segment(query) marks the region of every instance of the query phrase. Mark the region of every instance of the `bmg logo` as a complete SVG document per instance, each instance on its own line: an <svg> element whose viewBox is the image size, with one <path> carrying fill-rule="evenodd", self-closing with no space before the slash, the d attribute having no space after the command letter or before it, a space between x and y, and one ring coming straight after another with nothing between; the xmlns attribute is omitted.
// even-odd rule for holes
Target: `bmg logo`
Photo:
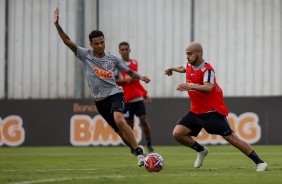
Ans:
<svg viewBox="0 0 282 184"><path fill-rule="evenodd" d="M5 144L8 146L17 146L21 145L24 141L25 137L25 131L23 127L22 128L23 122L23 121L21 117L16 115L11 115L2 120L0 116L0 146Z"/></svg>
<svg viewBox="0 0 282 184"><path fill-rule="evenodd" d="M97 115L93 118L87 115L73 115L70 122L70 141L72 145L77 146L101 145L105 146L112 145L116 145L123 144L122 140L121 139L118 135L107 123L103 118L101 115ZM140 126L139 119L135 119L135 124L133 132L137 142L140 142L142 138L142 130Z"/></svg>

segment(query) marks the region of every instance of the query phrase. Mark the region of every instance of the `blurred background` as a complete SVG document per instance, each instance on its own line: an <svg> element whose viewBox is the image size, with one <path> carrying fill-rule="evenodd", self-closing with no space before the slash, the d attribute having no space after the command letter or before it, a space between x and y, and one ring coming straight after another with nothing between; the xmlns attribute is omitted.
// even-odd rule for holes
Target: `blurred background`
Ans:
<svg viewBox="0 0 282 184"><path fill-rule="evenodd" d="M153 99L153 103L148 105L148 118L152 123L153 139L155 144L175 144L170 135L175 123L189 108L187 93L176 92L176 88L178 84L185 81L185 75L178 74L168 77L164 75L164 71L167 67L175 65L182 65L186 63L185 49L190 42L195 41L200 42L204 49L204 59L212 64L216 72L217 80L223 90L227 105L232 113L230 117L236 129L241 130L241 135L248 143L269 144L282 144L280 133L282 129L281 119L279 115L282 111L282 45L281 0L0 0L0 144L13 146L18 145L79 145L80 143L72 142L73 131L71 122L74 116L87 114L91 119L97 115L97 111L92 108L94 104L83 75L81 66L73 54L64 44L58 35L53 22L53 14L55 7L59 6L61 27L77 45L90 48L88 34L93 30L98 29L104 32L106 43L106 50L118 55L118 44L123 41L129 42L131 46L131 57L139 60L139 73L148 75L152 81L148 84L143 84ZM94 143L88 140L84 145L107 145L112 143ZM11 117L18 123L16 127L10 129L4 126L12 127L13 123L8 123ZM216 144L222 141L208 140L202 142ZM17 135L24 138L17 142L13 141ZM18 127L22 127L18 134L8 132L17 132ZM240 128L239 123L249 122ZM48 138L50 131L53 135L52 139ZM95 123L91 120L89 124L93 127ZM159 136L158 132L166 132Z"/></svg>
<svg viewBox="0 0 282 184"><path fill-rule="evenodd" d="M170 78L164 75L164 71L167 67L186 63L185 52L186 47L192 40L202 43L204 50L204 58L214 66L217 78L226 96L282 96L282 72L281 55L282 51L281 22L281 12L282 2L278 0L19 0L0 0L0 99L27 99L88 98L90 94L82 75L80 63L76 59L73 54L63 43L60 39L53 24L53 11L57 5L60 10L60 24L69 37L79 45L90 48L88 34L93 30L98 29L104 31L106 42L106 50L118 55L118 44L122 41L128 41L131 46L131 56L139 61L139 72L150 76L152 81L149 85L145 85L152 97L186 97L186 93L180 93L175 90L177 85L185 80L185 75L178 74Z"/></svg>

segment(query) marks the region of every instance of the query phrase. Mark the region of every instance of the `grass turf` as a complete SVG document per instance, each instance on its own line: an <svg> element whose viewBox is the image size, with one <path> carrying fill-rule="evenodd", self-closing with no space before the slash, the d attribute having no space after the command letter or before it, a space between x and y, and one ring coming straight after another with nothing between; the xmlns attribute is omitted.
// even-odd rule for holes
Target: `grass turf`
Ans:
<svg viewBox="0 0 282 184"><path fill-rule="evenodd" d="M208 146L209 150L209 154L206 158L203 166L199 169L193 169L193 163L196 157L196 152L181 146L159 146L154 149L164 157L165 165L162 171L158 173L150 173L146 171L144 167L139 168L135 157L129 154L129 149L122 146L120 147L18 147L14 148L0 147L0 184L26 184L49 183L64 184L62 183L75 184L82 184L86 183L97 184L104 184L108 183L113 184L143 184L147 183L180 184L184 183L199 184L205 183L212 184L242 184L244 183L249 184L253 183L258 184L263 184L267 183L272 184L282 184L282 146L254 146L254 148L261 158L269 164L269 170L265 172L255 172L256 168L255 164L238 150L231 146Z"/></svg>

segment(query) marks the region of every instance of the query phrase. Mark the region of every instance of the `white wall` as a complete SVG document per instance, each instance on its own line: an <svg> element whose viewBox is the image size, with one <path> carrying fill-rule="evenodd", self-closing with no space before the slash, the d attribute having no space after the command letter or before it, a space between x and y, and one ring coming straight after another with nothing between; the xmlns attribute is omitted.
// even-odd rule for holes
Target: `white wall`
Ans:
<svg viewBox="0 0 282 184"><path fill-rule="evenodd" d="M5 83L5 49L5 17L5 0L0 0L0 99L3 98L4 98L5 94L5 87L4 89Z"/></svg>
<svg viewBox="0 0 282 184"><path fill-rule="evenodd" d="M122 41L128 41L131 46L131 57L136 58L139 62L139 70L141 74L147 74L151 79L151 83L143 85L148 89L150 95L154 97L170 97L187 96L186 93L181 94L175 90L177 84L185 80L185 75L177 74L170 78L164 75L164 71L168 66L184 64L186 62L185 57L185 48L190 39L190 8L190 1L184 0L121 0L117 1L113 0L102 0L100 7L100 29L104 32L106 39L106 48L114 53L118 54L118 44Z"/></svg>
<svg viewBox="0 0 282 184"><path fill-rule="evenodd" d="M85 37L84 41L85 45L84 46L88 48L92 48L90 47L89 34L90 32L97 29L97 11L96 13L97 5L97 1L93 0L85 0L85 33L84 31ZM84 93L85 97L91 97L90 91L88 87L87 81L85 79L85 84Z"/></svg>
<svg viewBox="0 0 282 184"><path fill-rule="evenodd" d="M8 58L9 62L8 71L8 84L9 82L8 95L9 98L61 98L72 97L74 93L74 59L73 55L63 43L60 39L53 24L53 11L57 4L60 6L60 21L63 28L71 38L75 38L75 22L74 22L76 1L75 0L63 1L26 0L22 1L14 0L9 0L9 37Z"/></svg>
<svg viewBox="0 0 282 184"><path fill-rule="evenodd" d="M195 40L203 43L205 59L213 65L216 71L217 79L224 91L225 96L259 96L282 95L282 90L281 37L281 12L282 2L277 0L195 0ZM182 96L186 96L175 91L176 86L185 79L179 74L171 79L163 75L163 71L167 66L184 63L185 61L184 49L190 40L190 1L180 0L173 1L169 0L156 0L152 1L136 0L103 0L101 7L101 29L106 33L108 49L117 52L117 45L120 41L125 40L131 42L132 52L132 57L137 58L140 62L140 72L148 74L152 79L152 83L147 85L150 93L153 97Z"/></svg>
<svg viewBox="0 0 282 184"><path fill-rule="evenodd" d="M278 0L211 0L196 0L196 40L202 43L205 49L205 58L212 63L216 70L218 80L224 90L226 96L259 96L282 95L282 73L281 54L282 48L281 41L281 21L282 11L281 13L282 2Z"/></svg>
<svg viewBox="0 0 282 184"><path fill-rule="evenodd" d="M282 83L281 44L282 40L281 31L282 1L276 0L195 0L195 40L201 42L204 48L204 58L212 63L216 71L217 79L222 87L226 96L259 96L282 95ZM72 40L76 41L76 14L77 0L9 0L9 6L8 69L8 98L75 98L75 81L74 70L76 60L71 51L63 44L58 35L53 24L53 10L56 5L60 5L60 21L62 27ZM99 11L99 27L105 33L106 43L106 49L118 55L118 44L122 41L128 41L131 45L131 56L139 60L140 72L151 77L151 83L145 85L151 97L178 97L187 96L187 93L179 93L175 89L178 84L185 81L185 75L177 74L170 77L164 76L164 71L168 66L186 63L184 49L190 41L191 19L191 0L100 0ZM85 0L85 47L89 47L88 33L97 28L96 1ZM4 94L4 49L4 16L0 16L0 99ZM4 0L0 0L0 14L4 15L5 9ZM89 90L85 86L85 96L89 97Z"/></svg>

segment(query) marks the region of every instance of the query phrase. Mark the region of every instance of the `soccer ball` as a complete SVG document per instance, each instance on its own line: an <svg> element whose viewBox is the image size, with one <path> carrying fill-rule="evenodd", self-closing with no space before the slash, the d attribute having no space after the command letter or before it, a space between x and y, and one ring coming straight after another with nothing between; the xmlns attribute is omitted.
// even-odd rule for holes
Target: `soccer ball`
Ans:
<svg viewBox="0 0 282 184"><path fill-rule="evenodd" d="M148 172L157 172L161 171L164 165L164 160L162 156L160 154L156 153L151 153L149 154L145 157L144 166Z"/></svg>

